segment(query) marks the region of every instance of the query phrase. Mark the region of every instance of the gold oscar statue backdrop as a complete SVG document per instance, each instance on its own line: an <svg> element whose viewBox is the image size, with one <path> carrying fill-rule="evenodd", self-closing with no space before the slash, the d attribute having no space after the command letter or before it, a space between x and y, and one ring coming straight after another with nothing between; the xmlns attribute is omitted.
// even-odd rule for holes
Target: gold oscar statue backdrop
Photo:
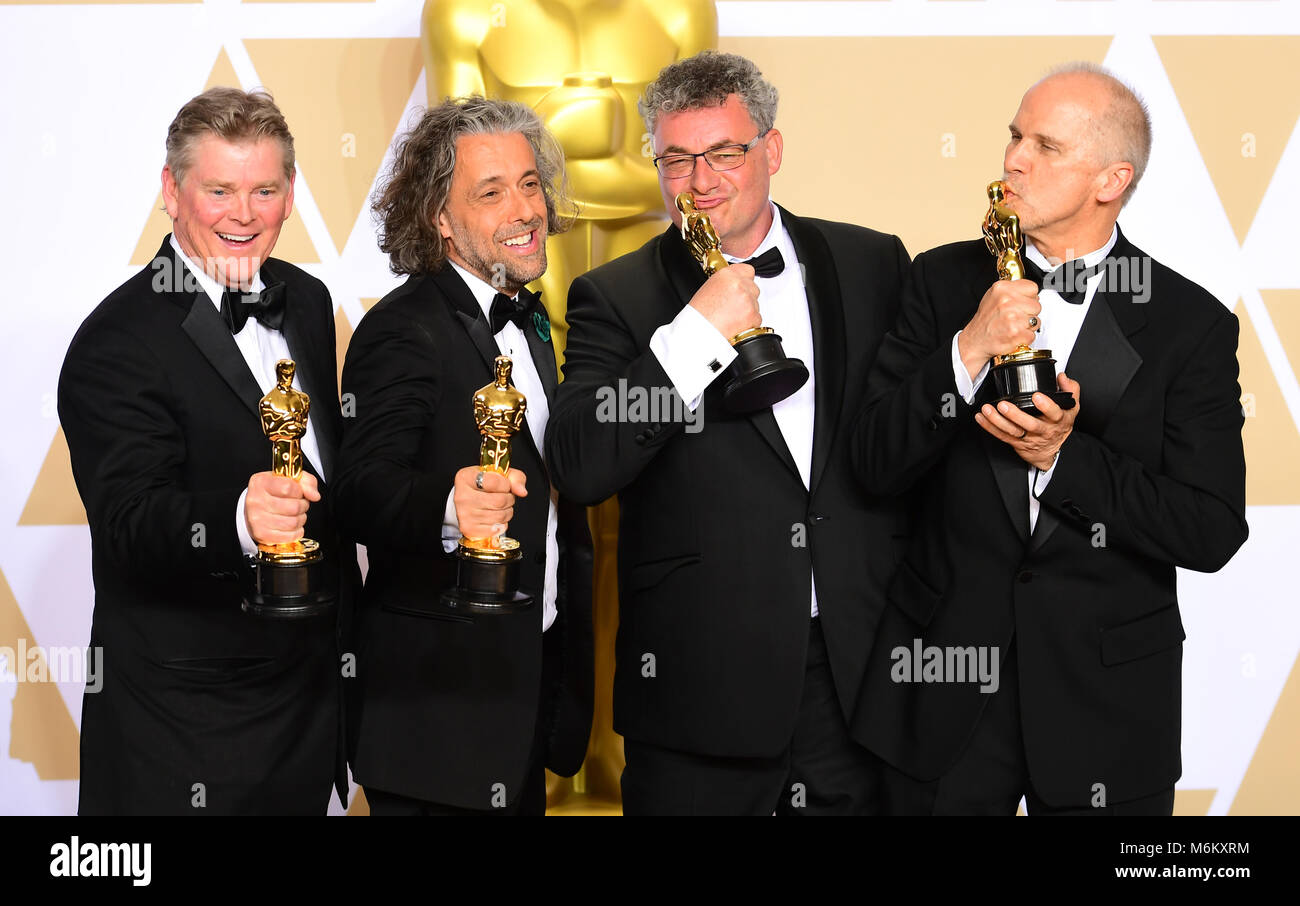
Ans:
<svg viewBox="0 0 1300 906"><path fill-rule="evenodd" d="M1175 809L1180 814L1295 814L1300 812L1300 609L1295 606L1294 538L1300 537L1300 278L1291 264L1300 223L1300 9L1290 3L1242 2L1229 18L1197 0L1089 3L1066 0L923 0L710 2L706 0L418 0L152 0L0 0L0 74L21 89L0 96L0 161L11 178L0 238L13 279L0 305L5 438L0 457L0 813L72 813L76 804L78 736L92 605L89 538L54 403L58 373L67 344L87 312L142 265L169 225L159 208L165 127L183 102L209 85L265 86L283 107L298 144L296 204L275 252L326 281L335 300L340 362L354 324L397 283L377 249L367 201L396 136L427 101L475 90L518 99L536 108L560 140L584 215L573 231L548 245L551 268L539 287L563 348L565 288L575 275L640 245L665 222L635 98L662 65L710 46L751 56L779 88L786 155L773 197L799 214L851 221L900 234L911 252L974 236L1021 91L1053 64L1080 58L1103 63L1135 83L1151 106L1156 136L1150 169L1121 221L1136 244L1207 288L1238 315L1251 539L1220 574L1179 574L1184 626L1183 772ZM552 814L617 814L622 747L611 723L617 508L613 501L591 511L597 542L598 712L586 766L576 779L550 782ZM367 813L360 794L330 812Z"/></svg>

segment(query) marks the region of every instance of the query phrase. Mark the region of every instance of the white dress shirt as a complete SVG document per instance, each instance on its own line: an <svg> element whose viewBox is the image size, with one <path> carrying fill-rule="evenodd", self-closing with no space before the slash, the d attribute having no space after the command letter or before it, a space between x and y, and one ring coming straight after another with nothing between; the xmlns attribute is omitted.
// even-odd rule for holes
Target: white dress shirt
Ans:
<svg viewBox="0 0 1300 906"><path fill-rule="evenodd" d="M809 380L795 393L774 405L771 409L806 489L810 483L815 411L814 346L808 302L801 269L791 238L782 223L778 207L769 201L773 217L771 228L750 257L755 257L774 247L779 249L786 267L776 276L755 278L760 291L759 306L763 325L772 328L780 337L785 355L802 360L809 372ZM698 310L687 304L672 321L658 328L650 338L650 351L656 356L677 391L692 412L696 410L707 387L724 372L737 355L728 340ZM811 616L819 615L814 576L810 593ZM746 259L724 255L733 264Z"/></svg>
<svg viewBox="0 0 1300 906"><path fill-rule="evenodd" d="M265 394L277 385L276 365L280 359L294 359L283 334L264 325L255 318L250 317L234 339L257 384ZM225 288L209 275L186 255L173 235L170 240L172 247L197 280L219 312ZM309 413L306 431L300 442L303 454L322 481L326 479ZM256 554L257 547L249 532L245 516L245 503L247 492L245 487L238 500L236 514L236 527L242 550L247 555ZM259 270L253 277L250 286L252 292L259 292L264 286ZM292 386L301 391L299 375L296 370ZM267 471L271 466L271 449L268 441L267 454ZM312 401L315 405L329 401Z"/></svg>
<svg viewBox="0 0 1300 906"><path fill-rule="evenodd" d="M549 410L546 394L523 331L514 322L508 322L494 338L499 351L512 359L511 379L514 385L526 398L525 423L540 454L544 457L544 439ZM556 602L558 561L557 518L558 491L548 487L549 497L547 517L543 598L543 632L550 628L557 616ZM470 290L489 322L492 302L499 290L453 262L449 262ZM455 550L461 536L455 508L453 487L447 498L442 535L443 549L450 554ZM528 494L539 493L540 485L547 483L545 476L528 476ZM467 407L465 418L472 417Z"/></svg>
<svg viewBox="0 0 1300 906"><path fill-rule="evenodd" d="M1041 289L1039 295L1041 325L1030 348L1050 350L1055 358L1057 375L1067 370L1069 357L1076 343L1084 320L1104 273L1102 269L1088 277L1084 301L1077 305L1066 302L1055 289ZM991 366L987 362L972 381L958 351L959 330L952 340L952 359L957 388L969 405ZM1049 469L1043 472L1030 464L1028 471L1030 533L1034 530L1040 509L1039 497L1047 488L1060 456ZM1117 228L1113 228L1110 238L1101 248L1082 256L1085 267L1095 266L1107 256L1117 240ZM1055 269L1031 241L1025 244L1024 254L1047 274Z"/></svg>

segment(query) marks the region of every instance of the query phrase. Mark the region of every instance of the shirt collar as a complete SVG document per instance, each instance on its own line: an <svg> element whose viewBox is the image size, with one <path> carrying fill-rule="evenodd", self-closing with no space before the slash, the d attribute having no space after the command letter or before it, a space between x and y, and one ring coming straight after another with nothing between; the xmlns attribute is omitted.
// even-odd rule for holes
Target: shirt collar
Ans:
<svg viewBox="0 0 1300 906"><path fill-rule="evenodd" d="M788 267L792 256L792 249L786 247L787 241L787 234L783 226L780 210L769 197L769 206L773 215L771 224L767 233L763 239L750 255L743 258L734 256L724 253L724 257L731 263L738 263L760 255L773 247L781 247L783 256Z"/></svg>
<svg viewBox="0 0 1300 906"><path fill-rule="evenodd" d="M224 292L226 288L209 275L191 259L183 250L176 239L173 233L169 238L170 244L185 265L194 276L206 294L219 311L220 309ZM250 286L250 292L259 292L264 286L259 270L253 276Z"/></svg>
<svg viewBox="0 0 1300 906"><path fill-rule="evenodd" d="M490 321L490 311L494 298L500 291L476 275L467 270L454 261L448 258L448 263L461 276L483 313L485 318Z"/></svg>
<svg viewBox="0 0 1300 906"><path fill-rule="evenodd" d="M1104 260L1117 241L1118 236L1117 225L1115 225L1108 240L1101 248L1080 256L1084 267L1091 267ZM1046 273L1051 273L1055 268L1032 242L1025 242L1025 255Z"/></svg>

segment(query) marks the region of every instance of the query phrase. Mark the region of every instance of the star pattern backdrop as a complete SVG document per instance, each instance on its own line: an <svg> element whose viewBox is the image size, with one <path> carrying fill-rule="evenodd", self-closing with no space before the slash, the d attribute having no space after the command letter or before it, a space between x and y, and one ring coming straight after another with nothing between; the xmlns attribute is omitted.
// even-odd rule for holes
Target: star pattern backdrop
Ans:
<svg viewBox="0 0 1300 906"><path fill-rule="evenodd" d="M1079 58L1104 63L1132 82L1151 106L1156 140L1149 171L1120 221L1135 244L1206 287L1239 316L1250 540L1218 574L1179 573L1184 626L1183 767L1175 810L1180 814L1300 814L1300 616L1293 558L1300 529L1300 279L1294 264L1300 220L1300 9L1280 0L756 0L718 3L720 48L751 56L779 88L786 157L773 196L799 214L856 222L901 234L910 252L977 235L987 181L999 174L1007 126L1024 88L1055 64ZM82 683L27 680L57 673L44 652L88 643L93 598L89 539L54 401L63 353L85 314L144 263L169 227L158 190L166 125L183 102L211 84L271 89L295 133L298 161L295 209L274 252L323 279L335 297L340 363L353 327L376 300L398 284L378 249L367 201L396 136L425 101L425 82L419 41L422 0L47 0L39 4L0 0L1 167L10 176L0 241L9 289L0 300L0 652L28 652L22 664L0 658L0 814L75 812Z"/></svg>

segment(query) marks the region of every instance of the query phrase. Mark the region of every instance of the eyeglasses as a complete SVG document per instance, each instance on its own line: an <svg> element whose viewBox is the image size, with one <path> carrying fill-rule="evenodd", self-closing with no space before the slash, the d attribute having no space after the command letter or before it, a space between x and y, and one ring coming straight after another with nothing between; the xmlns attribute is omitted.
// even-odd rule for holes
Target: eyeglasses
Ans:
<svg viewBox="0 0 1300 906"><path fill-rule="evenodd" d="M747 153L768 133L765 131L746 144L731 144L692 154L670 154L654 158L653 163L662 175L668 178L681 178L693 174L697 159L703 157L713 171L724 171L739 168L745 161Z"/></svg>

